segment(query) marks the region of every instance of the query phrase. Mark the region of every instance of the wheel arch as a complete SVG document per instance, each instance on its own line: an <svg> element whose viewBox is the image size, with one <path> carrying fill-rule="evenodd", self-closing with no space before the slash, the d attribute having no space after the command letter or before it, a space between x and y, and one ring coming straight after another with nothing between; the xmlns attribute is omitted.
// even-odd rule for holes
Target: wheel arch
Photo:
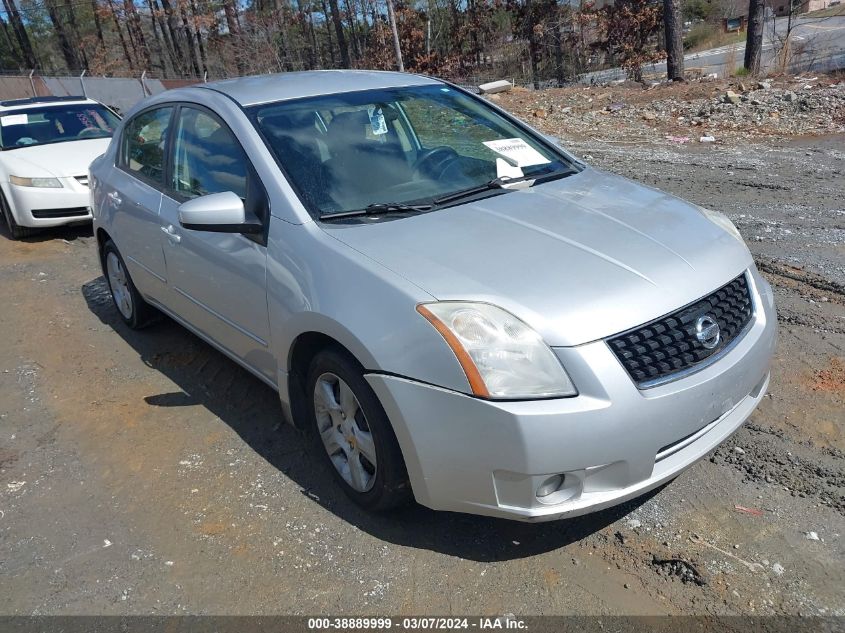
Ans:
<svg viewBox="0 0 845 633"><path fill-rule="evenodd" d="M373 361L361 343L357 340L351 341L351 333L346 332L348 336L339 335L335 328L332 334L325 332L329 328L316 329L312 328L301 332L292 341L288 350L286 366L286 384L278 385L286 390L281 392L283 403L287 400L289 420L296 427L302 429L306 427L307 411L307 398L305 392L305 380L310 362L318 352L328 348L335 348L349 357L364 371Z"/></svg>

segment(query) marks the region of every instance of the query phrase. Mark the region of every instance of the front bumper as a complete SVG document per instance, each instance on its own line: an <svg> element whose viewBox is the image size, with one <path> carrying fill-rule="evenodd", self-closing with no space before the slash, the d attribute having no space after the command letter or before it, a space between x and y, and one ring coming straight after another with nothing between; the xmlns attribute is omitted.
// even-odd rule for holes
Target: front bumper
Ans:
<svg viewBox="0 0 845 633"><path fill-rule="evenodd" d="M18 186L11 183L4 183L15 220L17 224L24 227L45 228L79 222L92 221L88 187L72 177L59 178L63 186L62 188L43 188Z"/></svg>
<svg viewBox="0 0 845 633"><path fill-rule="evenodd" d="M379 397L393 425L404 456L417 502L432 508L531 521L542 521L574 516L609 507L638 496L671 479L723 442L748 418L766 392L769 365L776 344L777 324L771 288L753 268L750 289L755 305L754 323L740 341L722 358L694 374L649 390L639 390L603 341L555 350L581 393L575 398L512 402L488 401L394 376L367 374L367 379ZM539 485L553 475L564 475L560 491L541 499L535 494Z"/></svg>

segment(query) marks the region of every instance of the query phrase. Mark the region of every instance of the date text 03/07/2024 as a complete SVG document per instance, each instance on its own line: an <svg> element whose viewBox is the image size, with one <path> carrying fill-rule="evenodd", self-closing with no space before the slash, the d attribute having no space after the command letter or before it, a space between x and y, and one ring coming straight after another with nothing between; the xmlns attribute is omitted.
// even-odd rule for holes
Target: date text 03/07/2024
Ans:
<svg viewBox="0 0 845 633"><path fill-rule="evenodd" d="M467 630L473 629L484 630L522 630L526 628L526 623L522 620L511 615L495 617L404 617L400 619L395 619L388 617L341 617L309 618L307 624L309 630L372 630L376 631L399 630Z"/></svg>

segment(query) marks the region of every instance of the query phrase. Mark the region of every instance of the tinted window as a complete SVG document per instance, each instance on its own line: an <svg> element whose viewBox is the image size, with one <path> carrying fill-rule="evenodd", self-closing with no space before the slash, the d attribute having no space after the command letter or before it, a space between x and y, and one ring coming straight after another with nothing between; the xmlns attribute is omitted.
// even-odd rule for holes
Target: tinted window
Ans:
<svg viewBox="0 0 845 633"><path fill-rule="evenodd" d="M172 107L165 107L141 113L127 124L124 133L123 140L122 165L130 171L155 181L160 182L162 178L164 166L164 159Z"/></svg>
<svg viewBox="0 0 845 633"><path fill-rule="evenodd" d="M37 145L89 139L111 137L118 122L117 116L101 105L71 104L69 105L16 109L0 116L0 144L4 150Z"/></svg>
<svg viewBox="0 0 845 633"><path fill-rule="evenodd" d="M170 188L185 197L191 198L215 193L232 192L245 199L247 188L247 160L243 150L231 131L215 117L203 111L183 106L180 112L176 130Z"/></svg>

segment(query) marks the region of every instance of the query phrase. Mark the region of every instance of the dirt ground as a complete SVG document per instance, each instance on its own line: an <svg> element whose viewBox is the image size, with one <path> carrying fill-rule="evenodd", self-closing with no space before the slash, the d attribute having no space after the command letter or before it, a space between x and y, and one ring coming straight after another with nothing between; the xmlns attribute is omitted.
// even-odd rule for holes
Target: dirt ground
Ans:
<svg viewBox="0 0 845 633"><path fill-rule="evenodd" d="M570 138L566 144L593 163L727 213L735 220L776 293L781 329L769 395L745 426L723 446L655 494L602 513L558 523L531 525L412 508L390 517L371 516L353 507L337 490L328 473L312 464L301 436L281 424L275 393L176 324L167 320L141 332L129 331L117 318L96 260L95 242L87 229L58 230L18 243L0 234L0 577L0 614L684 614L845 614L845 177L845 136L756 145L704 147L666 143L630 145Z"/></svg>

